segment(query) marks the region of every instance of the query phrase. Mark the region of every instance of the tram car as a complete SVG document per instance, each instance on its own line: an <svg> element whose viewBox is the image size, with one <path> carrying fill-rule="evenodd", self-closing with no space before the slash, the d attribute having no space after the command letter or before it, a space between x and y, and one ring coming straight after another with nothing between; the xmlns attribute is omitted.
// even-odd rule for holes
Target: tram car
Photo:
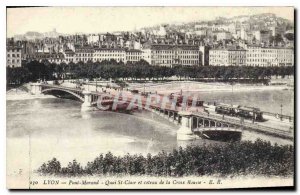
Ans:
<svg viewBox="0 0 300 195"><path fill-rule="evenodd" d="M236 115L238 111L237 106L234 106L226 104L219 104L221 105L217 105L215 109L215 112L219 114L223 114L227 115L236 116Z"/></svg>
<svg viewBox="0 0 300 195"><path fill-rule="evenodd" d="M239 116L249 119L254 119L256 121L261 121L265 120L263 118L263 113L259 108L243 106L239 106L238 111L238 116Z"/></svg>
<svg viewBox="0 0 300 195"><path fill-rule="evenodd" d="M259 108L243 106L239 105L238 106L225 104L221 104L216 106L215 111L216 113L221 114L233 116L239 117L243 117L247 119L251 119L257 121L263 121L263 113Z"/></svg>

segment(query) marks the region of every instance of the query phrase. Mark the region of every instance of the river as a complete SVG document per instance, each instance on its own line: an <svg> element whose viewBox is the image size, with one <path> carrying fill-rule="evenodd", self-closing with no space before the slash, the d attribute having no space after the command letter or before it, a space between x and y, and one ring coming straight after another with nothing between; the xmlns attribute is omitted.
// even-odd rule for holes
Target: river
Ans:
<svg viewBox="0 0 300 195"><path fill-rule="evenodd" d="M26 169L24 166L26 159L29 161L30 170L36 170L42 163L47 161L54 157L60 160L63 166L75 159L84 164L92 160L101 153L112 152L116 155L123 155L127 153L139 153L137 154L157 153L162 150L171 151L175 148L191 143L189 142L178 142L176 138L176 132L179 127L169 122L153 113L144 111L135 113L131 115L119 113L98 111L88 112L81 112L81 103L70 100L54 98L47 99L7 100L7 146L8 150L7 157L11 163L8 167L8 174L17 174L16 167ZM270 91L266 92L248 93L244 92L241 98L248 97L252 97L246 102L250 104L265 101L266 108L271 107L278 110L278 105L285 103L278 98L273 97L282 97L278 94L282 92L292 95L291 91ZM282 139L254 132L244 131L242 136L242 140L249 140L253 141L259 138L275 143L282 144L292 144L292 141ZM201 94L208 100L215 100L218 96L223 102L231 101L231 98L226 98L226 93ZM192 142L193 144L226 144L226 143L200 139ZM283 108L292 110L293 101L286 101ZM19 160L15 160L17 154ZM239 103L238 98L234 99ZM270 101L271 97L274 101Z"/></svg>

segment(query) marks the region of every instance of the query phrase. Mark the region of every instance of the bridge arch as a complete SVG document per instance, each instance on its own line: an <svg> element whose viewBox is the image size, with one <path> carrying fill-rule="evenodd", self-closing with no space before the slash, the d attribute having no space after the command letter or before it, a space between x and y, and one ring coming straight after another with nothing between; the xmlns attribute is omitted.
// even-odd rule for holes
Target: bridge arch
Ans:
<svg viewBox="0 0 300 195"><path fill-rule="evenodd" d="M70 94L74 96L80 100L80 101L84 102L84 98L80 96L80 95L68 90L59 88L48 88L41 91L41 93L43 93L51 91L62 91Z"/></svg>

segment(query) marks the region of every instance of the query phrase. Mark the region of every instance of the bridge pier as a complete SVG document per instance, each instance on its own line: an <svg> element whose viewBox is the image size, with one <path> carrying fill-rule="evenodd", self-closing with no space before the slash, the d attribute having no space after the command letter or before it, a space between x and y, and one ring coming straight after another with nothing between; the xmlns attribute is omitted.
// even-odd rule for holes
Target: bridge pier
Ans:
<svg viewBox="0 0 300 195"><path fill-rule="evenodd" d="M90 91L84 91L82 92L84 96L84 102L81 106L81 111L88 111L93 110L92 101L92 95Z"/></svg>
<svg viewBox="0 0 300 195"><path fill-rule="evenodd" d="M192 131L192 113L183 111L178 113L181 117L181 126L177 132L177 140L191 140L195 139L194 135Z"/></svg>
<svg viewBox="0 0 300 195"><path fill-rule="evenodd" d="M31 86L30 93L33 95L38 95L42 94L42 87L40 83L31 83L30 86Z"/></svg>

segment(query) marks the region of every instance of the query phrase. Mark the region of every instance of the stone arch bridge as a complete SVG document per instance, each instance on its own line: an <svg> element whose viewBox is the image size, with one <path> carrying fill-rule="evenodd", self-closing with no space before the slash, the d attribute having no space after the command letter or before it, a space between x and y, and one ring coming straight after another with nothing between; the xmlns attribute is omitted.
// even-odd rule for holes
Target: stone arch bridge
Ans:
<svg viewBox="0 0 300 195"><path fill-rule="evenodd" d="M178 108L173 109L163 108L159 106L151 105L148 110L180 126L179 130L177 132L177 140L192 140L199 136L206 138L213 139L217 139L220 135L224 138L233 138L235 139L241 136L243 129L248 129L258 131L263 131L271 133L281 134L283 137L287 135L282 131L278 129L269 128L246 123L239 119L233 120L234 119L229 119L215 115L211 115L207 113L203 112L182 111ZM87 91L80 88L74 88L55 85L36 83L32 83L30 92L34 95L49 93L52 91L61 91L69 94L73 96L82 103L82 111L91 110L89 109L94 108L97 103L99 96L107 94L104 92Z"/></svg>

